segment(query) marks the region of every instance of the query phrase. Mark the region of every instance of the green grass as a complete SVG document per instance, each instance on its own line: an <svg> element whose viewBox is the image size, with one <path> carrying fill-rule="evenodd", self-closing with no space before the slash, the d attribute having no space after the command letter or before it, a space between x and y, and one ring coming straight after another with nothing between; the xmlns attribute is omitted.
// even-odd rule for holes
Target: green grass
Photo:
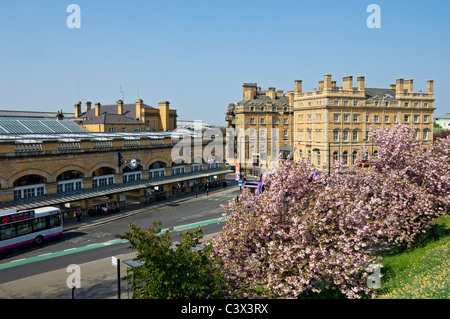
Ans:
<svg viewBox="0 0 450 319"><path fill-rule="evenodd" d="M440 239L433 241L429 241L426 245L398 254L385 257L382 263L384 267L382 269L381 288L377 290L377 298L382 299L450 299L450 235L447 234L450 229L450 216L442 217L436 222L439 226Z"/></svg>

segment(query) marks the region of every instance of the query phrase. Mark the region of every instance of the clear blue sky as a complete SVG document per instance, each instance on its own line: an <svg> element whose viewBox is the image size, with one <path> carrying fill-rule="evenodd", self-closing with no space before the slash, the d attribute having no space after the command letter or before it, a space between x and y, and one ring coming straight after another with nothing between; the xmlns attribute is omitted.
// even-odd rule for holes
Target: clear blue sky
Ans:
<svg viewBox="0 0 450 319"><path fill-rule="evenodd" d="M123 87L125 103L133 103L139 97L147 104L157 106L158 101L170 101L172 108L177 108L180 120L203 120L213 124L224 125L225 111L228 104L242 99L242 83L249 82L256 83L263 89L274 87L285 91L292 90L296 79L303 79L303 90L312 90L326 73L330 73L340 86L344 75L366 76L366 86L386 88L398 78L414 78L414 92L426 89L426 80L435 80L436 116L450 111L450 1L357 0L319 1L182 0L178 1L58 0L0 0L0 109L58 111L73 112L73 105L79 100L88 100L93 103L112 104L123 97L119 86ZM373 2L381 7L381 29L368 29L366 7ZM71 2L81 7L81 29L69 29L65 23L69 15L65 10Z"/></svg>

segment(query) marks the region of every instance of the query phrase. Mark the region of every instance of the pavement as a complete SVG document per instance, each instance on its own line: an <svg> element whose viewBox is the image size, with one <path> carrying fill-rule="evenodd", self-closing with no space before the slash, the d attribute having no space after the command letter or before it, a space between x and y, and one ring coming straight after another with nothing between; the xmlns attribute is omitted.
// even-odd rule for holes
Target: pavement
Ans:
<svg viewBox="0 0 450 319"><path fill-rule="evenodd" d="M0 298L11 299L72 299L72 289L67 286L68 277L73 273L64 268L5 283L0 286ZM73 291L75 299L118 299L117 276L117 268L113 267L111 257L93 261L78 265L80 272L80 288L77 288ZM196 195L191 194L187 194L155 203L142 205L131 205L117 213L104 216L85 217L79 222L75 219L64 220L64 229L67 231L85 227L90 227L122 218L148 211L148 206L157 207L166 205L178 201L182 201L191 198ZM120 275L122 277L126 276L128 267L123 261L129 259L133 259L137 253L134 252L115 256L121 260ZM121 280L121 299L127 299L131 297L127 281ZM225 189L221 188L211 189L208 195L205 193L198 194L198 198L205 196L212 196L222 190L231 190L236 188L232 186ZM208 241L218 233L203 236L203 241ZM45 282L45 286L41 285Z"/></svg>

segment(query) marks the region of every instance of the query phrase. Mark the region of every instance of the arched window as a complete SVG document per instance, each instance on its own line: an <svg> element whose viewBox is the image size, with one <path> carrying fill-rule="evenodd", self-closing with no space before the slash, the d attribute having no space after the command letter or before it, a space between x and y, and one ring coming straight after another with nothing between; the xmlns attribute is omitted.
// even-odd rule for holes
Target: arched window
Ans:
<svg viewBox="0 0 450 319"><path fill-rule="evenodd" d="M319 167L321 164L321 160L320 151L317 151L317 166Z"/></svg>
<svg viewBox="0 0 450 319"><path fill-rule="evenodd" d="M359 153L355 150L354 152L353 150L352 157L352 163L355 164L356 163L357 153Z"/></svg>
<svg viewBox="0 0 450 319"><path fill-rule="evenodd" d="M69 170L71 171L66 171L61 174L57 176L57 192L59 193L77 190L79 190L83 188L83 179L84 175L80 172L75 170Z"/></svg>
<svg viewBox="0 0 450 319"><path fill-rule="evenodd" d="M129 167L130 166L125 166L123 169L123 183L133 182L135 181L142 180L142 173L143 167L139 164L134 167L133 169L133 166Z"/></svg>
<svg viewBox="0 0 450 319"><path fill-rule="evenodd" d="M46 194L45 184L47 181L47 179L39 175L31 174L22 177L18 179L13 183L14 189L14 199L16 200L20 199L40 196Z"/></svg>
<svg viewBox="0 0 450 319"><path fill-rule="evenodd" d="M309 149L308 154L308 163L311 163L311 159L312 161L311 156L311 152Z"/></svg>
<svg viewBox="0 0 450 319"><path fill-rule="evenodd" d="M102 167L93 172L92 177L92 186L93 188L116 184L115 183L115 170L109 167Z"/></svg>
<svg viewBox="0 0 450 319"><path fill-rule="evenodd" d="M345 151L343 153L343 164L346 165L348 164L348 153L349 152Z"/></svg>
<svg viewBox="0 0 450 319"><path fill-rule="evenodd" d="M333 161L338 161L339 159L339 155L337 151L334 151L333 154Z"/></svg>
<svg viewBox="0 0 450 319"><path fill-rule="evenodd" d="M150 179L155 178L164 177L165 175L166 170L165 167L166 167L165 163L158 161L153 163L152 163L149 168L150 168L149 173L149 177Z"/></svg>

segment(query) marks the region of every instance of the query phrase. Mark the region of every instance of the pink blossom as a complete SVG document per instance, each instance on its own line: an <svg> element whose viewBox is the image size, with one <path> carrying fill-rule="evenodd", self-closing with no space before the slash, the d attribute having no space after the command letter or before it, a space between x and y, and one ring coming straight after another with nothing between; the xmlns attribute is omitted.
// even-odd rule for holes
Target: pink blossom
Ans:
<svg viewBox="0 0 450 319"><path fill-rule="evenodd" d="M223 260L222 270L228 286L236 290L230 290L229 297L250 298L296 298L304 292L318 292L324 289L338 289L349 298L358 298L373 291L366 286L367 273L365 269L375 261L377 257L368 254L365 248L380 240L387 240L398 243L413 244L436 217L450 210L450 137L440 140L425 151L425 145L413 139L413 131L407 127L399 125L390 130L373 128L371 132L379 155L371 158L369 170L361 170L357 164L349 167L337 163L331 176L321 173L311 177L314 170L304 161L281 161L279 165L262 179L267 189L259 196L243 191L238 201L233 201L224 207L228 220L221 233L212 240L213 255Z"/></svg>

